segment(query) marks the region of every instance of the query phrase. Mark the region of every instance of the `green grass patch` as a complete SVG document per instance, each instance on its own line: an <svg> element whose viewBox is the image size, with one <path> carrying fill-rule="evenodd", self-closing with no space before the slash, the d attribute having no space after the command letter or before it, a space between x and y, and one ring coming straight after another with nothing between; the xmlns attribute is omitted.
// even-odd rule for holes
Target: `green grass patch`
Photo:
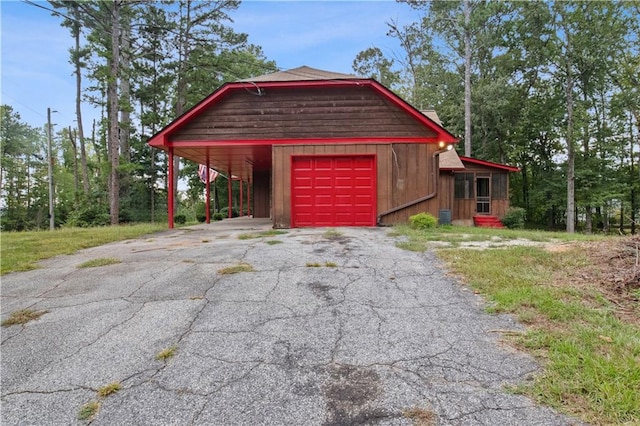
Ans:
<svg viewBox="0 0 640 426"><path fill-rule="evenodd" d="M113 382L113 383L108 384L98 389L97 393L99 397L104 398L117 392L122 389L121 388L121 384L117 382Z"/></svg>
<svg viewBox="0 0 640 426"><path fill-rule="evenodd" d="M320 267L323 265L317 262L307 262L305 266L308 267Z"/></svg>
<svg viewBox="0 0 640 426"><path fill-rule="evenodd" d="M93 247L116 241L124 240L168 229L166 224L137 224L90 228L64 228L52 231L3 232L0 244L2 255L0 270L0 274L36 269L38 261L50 258L59 255L72 254L82 249Z"/></svg>
<svg viewBox="0 0 640 426"><path fill-rule="evenodd" d="M278 240L268 240L264 242L269 245L274 245L283 243L282 241Z"/></svg>
<svg viewBox="0 0 640 426"><path fill-rule="evenodd" d="M238 235L238 239L243 240L254 239L266 237L271 236L282 235L287 233L287 231L273 229L271 230L265 231L258 233L250 233L242 234Z"/></svg>
<svg viewBox="0 0 640 426"><path fill-rule="evenodd" d="M93 419L97 414L101 405L99 401L91 401L81 407L78 414L78 419L82 421L87 421Z"/></svg>
<svg viewBox="0 0 640 426"><path fill-rule="evenodd" d="M438 251L439 256L449 263L454 272L463 276L472 288L485 295L488 300L490 312L512 313L529 326L528 332L506 337L521 348L537 356L544 366L543 372L532 382L516 387L516 391L527 395L542 403L579 417L584 421L599 424L636 424L640 423L640 329L616 318L604 302L593 307L593 295L571 286L571 272L589 264L584 250L575 249L552 253L542 248L517 246L495 250L443 249ZM563 281L560 277L570 277Z"/></svg>
<svg viewBox="0 0 640 426"><path fill-rule="evenodd" d="M256 233L244 233L246 234L241 234L236 237L240 240L246 240L260 238L260 235Z"/></svg>
<svg viewBox="0 0 640 426"><path fill-rule="evenodd" d="M93 259L82 263L82 264L78 265L77 268L87 268L105 266L110 265L117 264L121 263L121 260L114 258L96 258L98 259Z"/></svg>
<svg viewBox="0 0 640 426"><path fill-rule="evenodd" d="M217 271L219 274L224 275L234 274L244 272L253 272L254 268L250 264L244 263L240 263L240 264L224 268L221 269Z"/></svg>
<svg viewBox="0 0 640 426"><path fill-rule="evenodd" d="M36 311L27 308L11 313L9 317L3 321L2 320L1 326L8 327L13 325L24 324L37 319L49 311L46 310Z"/></svg>
<svg viewBox="0 0 640 426"><path fill-rule="evenodd" d="M335 262L331 262L327 261L328 262L325 262L324 266L326 267L330 267L334 268L338 266L337 265Z"/></svg>
<svg viewBox="0 0 640 426"><path fill-rule="evenodd" d="M271 230L265 231L260 233L260 236L273 236L287 234L288 232L283 230L273 229Z"/></svg>
<svg viewBox="0 0 640 426"><path fill-rule="evenodd" d="M443 226L426 229L414 229L405 224L396 226L387 234L394 237L403 236L408 237L407 246L409 250L419 251L420 243L426 248L430 242L443 242L455 246L466 242L485 241L498 242L519 239L524 239L536 242L557 242L596 241L611 237L596 235L570 234L562 232L552 232L532 230L504 229L455 226Z"/></svg>
<svg viewBox="0 0 640 426"><path fill-rule="evenodd" d="M325 238L332 239L337 238L343 236L343 233L335 229L329 229L323 233L323 235Z"/></svg>
<svg viewBox="0 0 640 426"><path fill-rule="evenodd" d="M158 360L166 361L166 360L171 358L176 354L177 350L177 346L172 346L170 347L165 349L160 352L156 355L155 359Z"/></svg>

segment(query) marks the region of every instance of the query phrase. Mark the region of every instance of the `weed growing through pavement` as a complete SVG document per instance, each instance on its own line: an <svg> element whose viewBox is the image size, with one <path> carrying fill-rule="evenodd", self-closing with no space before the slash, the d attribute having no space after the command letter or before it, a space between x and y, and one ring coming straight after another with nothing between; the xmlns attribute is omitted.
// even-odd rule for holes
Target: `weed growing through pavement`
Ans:
<svg viewBox="0 0 640 426"><path fill-rule="evenodd" d="M252 233L240 234L237 239L243 240L260 238L269 236L273 236L285 234L288 232L286 231L273 229L273 230L264 231L259 233Z"/></svg>
<svg viewBox="0 0 640 426"><path fill-rule="evenodd" d="M158 353L155 358L156 360L160 360L165 361L168 359L173 357L177 351L177 346L172 346L170 347L165 349Z"/></svg>
<svg viewBox="0 0 640 426"><path fill-rule="evenodd" d="M343 233L335 229L330 229L326 231L325 231L323 235L326 238L330 239L337 238L343 236Z"/></svg>
<svg viewBox="0 0 640 426"><path fill-rule="evenodd" d="M47 310L35 311L27 308L11 313L9 317L3 321L2 321L1 325L4 327L20 324L25 324L29 322L37 319L41 316L48 312Z"/></svg>
<svg viewBox="0 0 640 426"><path fill-rule="evenodd" d="M117 392L122 389L121 388L121 384L118 382L113 382L98 389L98 393L97 391L99 397L104 398Z"/></svg>
<svg viewBox="0 0 640 426"><path fill-rule="evenodd" d="M266 240L268 241L264 241L269 245L273 245L280 244L283 242L279 240Z"/></svg>
<svg viewBox="0 0 640 426"><path fill-rule="evenodd" d="M249 233L245 234L241 234L236 237L240 240L244 240L260 238L260 235L253 233Z"/></svg>
<svg viewBox="0 0 640 426"><path fill-rule="evenodd" d="M101 402L93 400L82 406L78 414L78 420L91 420L95 417L99 410Z"/></svg>
<svg viewBox="0 0 640 426"><path fill-rule="evenodd" d="M221 269L217 271L219 274L224 275L234 274L244 272L253 272L254 268L249 264L245 263L240 263L240 264L224 268Z"/></svg>
<svg viewBox="0 0 640 426"><path fill-rule="evenodd" d="M324 263L324 265L318 262L308 262L306 263L306 267L311 267L315 268L324 266L325 267L333 267L331 268L337 267L337 264L334 262L330 262L328 261Z"/></svg>
<svg viewBox="0 0 640 426"><path fill-rule="evenodd" d="M435 426L437 417L434 412L428 409L415 407L417 408L406 409L402 412L403 416L413 420L415 426Z"/></svg>
<svg viewBox="0 0 640 426"><path fill-rule="evenodd" d="M87 268L105 266L110 265L117 264L121 263L121 260L114 258L96 258L98 259L93 259L85 262L77 266L77 268Z"/></svg>

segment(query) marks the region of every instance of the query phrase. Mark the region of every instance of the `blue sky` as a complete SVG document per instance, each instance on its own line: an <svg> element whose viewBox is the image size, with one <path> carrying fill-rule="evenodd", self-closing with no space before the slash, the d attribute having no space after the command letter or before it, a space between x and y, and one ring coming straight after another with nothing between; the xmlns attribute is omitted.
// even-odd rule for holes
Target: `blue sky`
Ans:
<svg viewBox="0 0 640 426"><path fill-rule="evenodd" d="M394 40L386 36L387 29L386 22L392 19L406 24L418 19L418 14L407 5L388 0L370 1L253 1L243 1L239 9L231 13L236 31L249 34L249 41L262 47L267 58L275 61L282 70L304 65L336 72L351 73L353 60L360 51L376 45L390 54L400 50ZM68 51L73 41L67 29L60 26L60 18L51 16L49 12L20 1L0 0L1 24L1 103L10 105L21 114L22 120L34 126L42 126L46 121L46 111L48 107L58 111L51 116L56 126L74 126L75 96L75 78L68 60ZM84 128L97 113L84 103L83 112L88 119Z"/></svg>

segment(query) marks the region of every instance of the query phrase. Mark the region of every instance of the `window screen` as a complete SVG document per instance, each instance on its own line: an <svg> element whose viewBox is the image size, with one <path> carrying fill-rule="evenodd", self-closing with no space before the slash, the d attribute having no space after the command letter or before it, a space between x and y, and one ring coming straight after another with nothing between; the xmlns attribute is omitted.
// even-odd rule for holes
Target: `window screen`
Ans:
<svg viewBox="0 0 640 426"><path fill-rule="evenodd" d="M508 175L505 173L494 173L492 177L492 199L508 199L507 188L507 181Z"/></svg>
<svg viewBox="0 0 640 426"><path fill-rule="evenodd" d="M474 173L456 173L454 176L454 197L457 199L474 199Z"/></svg>

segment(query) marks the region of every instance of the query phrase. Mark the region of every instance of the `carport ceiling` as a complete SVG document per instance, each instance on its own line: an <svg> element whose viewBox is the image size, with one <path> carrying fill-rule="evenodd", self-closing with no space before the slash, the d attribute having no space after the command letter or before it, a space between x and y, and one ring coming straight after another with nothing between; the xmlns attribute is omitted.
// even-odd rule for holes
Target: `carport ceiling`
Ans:
<svg viewBox="0 0 640 426"><path fill-rule="evenodd" d="M233 175L246 179L251 177L253 171L267 171L271 169L272 158L271 144L244 144L236 142L226 143L225 144L215 143L208 144L205 142L196 147L191 144L184 144L177 141L174 145L174 153L178 156L195 162L199 164L206 164L209 162L210 167L226 174L230 169ZM205 147L202 145L211 145Z"/></svg>

